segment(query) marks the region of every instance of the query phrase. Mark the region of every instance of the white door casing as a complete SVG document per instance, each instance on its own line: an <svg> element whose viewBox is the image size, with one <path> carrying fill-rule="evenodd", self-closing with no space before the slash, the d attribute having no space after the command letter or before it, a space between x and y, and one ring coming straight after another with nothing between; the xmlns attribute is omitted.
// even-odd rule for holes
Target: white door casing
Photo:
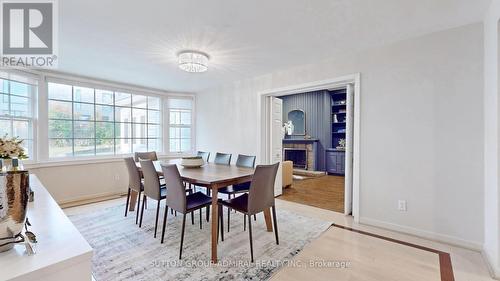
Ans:
<svg viewBox="0 0 500 281"><path fill-rule="evenodd" d="M268 97L270 104L269 108L270 110L270 119L271 123L269 127L270 129L271 146L269 159L271 164L276 163L280 163L276 177L275 183L274 194L276 196L282 195L282 168L281 166L283 149L282 146L282 106L282 100L278 98L272 97Z"/></svg>
<svg viewBox="0 0 500 281"><path fill-rule="evenodd" d="M345 179L344 214L348 215L352 213L352 201L353 179L353 145L354 105L354 89L353 84L347 84L347 104L346 133L346 141L345 164Z"/></svg>

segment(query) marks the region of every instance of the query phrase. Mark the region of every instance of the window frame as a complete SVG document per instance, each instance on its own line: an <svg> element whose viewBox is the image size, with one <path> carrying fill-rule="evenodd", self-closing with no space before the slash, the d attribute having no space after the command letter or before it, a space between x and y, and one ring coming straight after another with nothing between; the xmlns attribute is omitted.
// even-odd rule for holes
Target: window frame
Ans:
<svg viewBox="0 0 500 281"><path fill-rule="evenodd" d="M166 123L168 127L165 131L166 135L165 144L166 153L169 155L178 155L193 154L195 150L196 145L195 141L196 129L195 120L196 120L195 116L196 112L195 110L196 106L196 100L194 96L191 97L187 96L170 96L165 99L165 109ZM191 138L190 149L191 150L185 151L174 152L170 151L170 130L171 126L170 121L170 109L179 110L188 110L185 108L169 108L169 99L182 99L191 101L191 109L189 109L191 112L191 125L175 125L174 128L190 128L191 133L190 140ZM182 140L182 137L177 139Z"/></svg>

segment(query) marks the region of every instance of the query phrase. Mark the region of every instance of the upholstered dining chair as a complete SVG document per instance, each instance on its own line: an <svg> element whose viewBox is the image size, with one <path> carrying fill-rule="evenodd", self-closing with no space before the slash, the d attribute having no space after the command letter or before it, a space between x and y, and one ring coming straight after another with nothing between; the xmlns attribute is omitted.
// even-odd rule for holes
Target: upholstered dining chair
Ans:
<svg viewBox="0 0 500 281"><path fill-rule="evenodd" d="M221 153L217 152L215 157L214 162L216 164L226 165L230 165L231 159L232 154Z"/></svg>
<svg viewBox="0 0 500 281"><path fill-rule="evenodd" d="M202 221L201 208L205 207L211 204L211 198L201 192L197 192L187 195L186 194L177 166L175 165L161 165L164 176L168 183L167 190L168 195L166 201L166 205L164 214L163 223L161 243L165 242L164 241L166 226L167 222L168 208L171 208L183 214L183 220L181 234L181 238L179 256L180 260L182 257L182 250L184 238L186 214L191 213L192 217L195 210L200 210L200 230L202 227Z"/></svg>
<svg viewBox="0 0 500 281"><path fill-rule="evenodd" d="M210 152L207 152L199 151L197 152L197 156L201 156L203 159L206 164L209 160L210 154Z"/></svg>
<svg viewBox="0 0 500 281"><path fill-rule="evenodd" d="M134 158L135 162L139 162L140 159L145 160L157 161L158 160L157 155L155 151L152 151L148 152L135 152L134 154Z"/></svg>
<svg viewBox="0 0 500 281"><path fill-rule="evenodd" d="M141 193L144 189L144 187L141 180L141 176L139 171L132 157L128 157L124 159L127 168L129 179L128 190L125 209L125 216L126 218L129 206L131 191L135 191L138 195L137 197L136 220L137 225L138 221L140 206Z"/></svg>
<svg viewBox="0 0 500 281"><path fill-rule="evenodd" d="M218 192L227 195L228 199L236 197L236 194L248 192L250 186L250 182L246 182L239 184L230 186L219 189ZM244 155L239 154L236 162L236 166L240 167L249 168L254 168L255 166L256 156L252 156ZM227 225L227 230L229 233L230 227L230 211L228 208ZM256 216L254 214L254 220L256 220Z"/></svg>
<svg viewBox="0 0 500 281"><path fill-rule="evenodd" d="M253 176L248 193L245 193L233 199L223 200L219 199L219 214L222 241L224 240L223 221L223 210L222 206L228 207L242 213L246 216L248 216L248 224L250 245L251 257L251 261L254 262L253 253L253 247L251 219L251 215L252 215L262 212L267 209L271 208L273 217L273 229L275 234L276 244L279 244L278 232L274 193L274 184L279 164L279 163L269 165L258 165Z"/></svg>
<svg viewBox="0 0 500 281"><path fill-rule="evenodd" d="M141 227L143 218L144 208L145 204L144 203L147 197L157 201L154 238L156 238L157 229L159 212L160 208L160 201L166 199L166 195L167 191L166 188L161 188L160 181L158 175L154 166L151 160L142 160L142 157L139 161L142 169L142 173L144 178L144 187L143 202L141 206L141 213L140 218L139 227Z"/></svg>

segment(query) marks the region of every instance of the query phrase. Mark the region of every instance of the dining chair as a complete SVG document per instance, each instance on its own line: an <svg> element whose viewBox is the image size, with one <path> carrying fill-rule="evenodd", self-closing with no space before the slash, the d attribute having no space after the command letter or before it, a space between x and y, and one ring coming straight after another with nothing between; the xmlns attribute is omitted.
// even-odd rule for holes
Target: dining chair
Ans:
<svg viewBox="0 0 500 281"><path fill-rule="evenodd" d="M203 159L206 164L209 160L210 154L210 152L207 152L199 151L197 152L197 156L201 156Z"/></svg>
<svg viewBox="0 0 500 281"><path fill-rule="evenodd" d="M214 162L216 164L226 165L230 165L231 159L232 154L221 153L217 152L215 157Z"/></svg>
<svg viewBox="0 0 500 281"><path fill-rule="evenodd" d="M217 191L220 193L228 195L228 199L236 197L236 194L248 192L250 186L250 182L246 182L244 183L238 184L222 188ZM255 167L256 156L251 156L239 154L236 163L236 167L251 168ZM230 209L228 209L227 224L227 230L229 233L230 227ZM254 214L254 220L256 220L256 216Z"/></svg>
<svg viewBox="0 0 500 281"><path fill-rule="evenodd" d="M181 234L181 241L179 255L180 260L182 257L182 250L184 238L186 214L191 213L192 217L195 210L200 210L200 230L202 227L202 217L201 208L211 205L212 198L200 192L196 192L188 195L187 196L177 167L174 163L173 165L161 165L164 176L168 183L167 190L168 195L166 201L166 205L164 214L163 223L161 243L165 242L164 241L166 226L167 222L168 208L174 209L174 210L183 214L183 220Z"/></svg>
<svg viewBox="0 0 500 281"><path fill-rule="evenodd" d="M142 224L144 209L144 202L147 197L157 201L157 205L155 223L155 227L154 238L156 238L157 229L160 204L161 200L166 199L167 188L161 188L160 181L158 175L154 166L152 160L143 160L142 157L139 161L142 169L142 173L144 178L144 186L143 203L141 208L141 212L139 226L141 228Z"/></svg>
<svg viewBox="0 0 500 281"><path fill-rule="evenodd" d="M140 202L141 197L141 193L144 189L144 187L141 180L141 176L139 171L132 157L128 157L124 159L127 168L129 179L127 198L126 202L125 211L125 217L127 217L127 213L129 206L131 191L134 191L138 193L137 200L136 219L135 223L137 224L138 222Z"/></svg>
<svg viewBox="0 0 500 281"><path fill-rule="evenodd" d="M134 158L135 162L139 162L140 159L145 160L157 161L158 160L157 155L155 151L150 151L152 152L135 152L134 154Z"/></svg>
<svg viewBox="0 0 500 281"><path fill-rule="evenodd" d="M223 210L222 206L228 207L242 213L246 216L248 216L248 224L250 245L251 257L251 262L254 262L253 253L253 245L252 234L251 215L259 213L271 208L273 217L273 229L275 234L276 244L279 245L278 230L277 224L274 191L274 184L279 164L279 163L268 165L258 165L253 176L248 193L245 193L235 198L224 200L218 199L220 215L219 218L221 221L220 226L220 230L222 241L224 241L223 228Z"/></svg>

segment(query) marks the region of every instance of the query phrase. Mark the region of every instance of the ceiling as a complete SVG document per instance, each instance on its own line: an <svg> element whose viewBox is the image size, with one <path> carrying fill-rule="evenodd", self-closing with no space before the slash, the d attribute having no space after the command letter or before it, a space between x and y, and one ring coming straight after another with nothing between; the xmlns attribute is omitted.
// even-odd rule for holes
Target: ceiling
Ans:
<svg viewBox="0 0 500 281"><path fill-rule="evenodd" d="M223 83L264 74L289 67L318 61L340 55L344 52L365 49L445 29L480 21L490 0L313 0L264 0L246 1L224 0L206 1L184 0L173 1L169 0L144 1L130 0L59 0L59 71L172 91L195 92ZM209 70L205 73L186 73L177 68L176 53L186 49L194 49L210 54Z"/></svg>

